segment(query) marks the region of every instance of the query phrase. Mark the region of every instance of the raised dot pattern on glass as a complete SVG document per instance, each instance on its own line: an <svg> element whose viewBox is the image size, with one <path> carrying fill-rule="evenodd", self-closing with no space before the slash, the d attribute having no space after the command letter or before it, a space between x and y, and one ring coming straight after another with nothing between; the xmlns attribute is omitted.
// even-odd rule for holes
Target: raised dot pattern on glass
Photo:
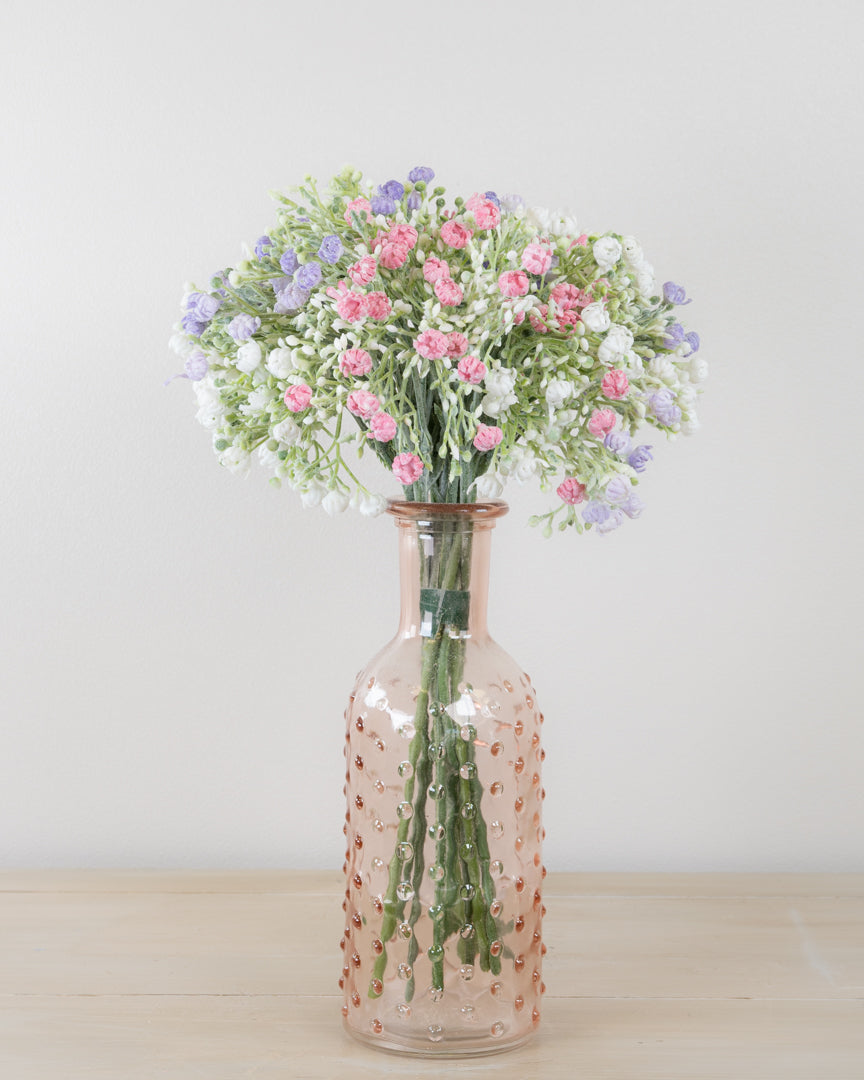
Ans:
<svg viewBox="0 0 864 1080"><path fill-rule="evenodd" d="M487 647L466 648L465 669L453 711L456 745L470 750L449 781L435 767L451 753L447 744L430 740L429 761L418 760L412 751L418 695L417 652L405 659L398 648L382 652L360 678L347 711L346 930L340 983L344 995L343 1020L356 1037L371 1044L427 1052L456 1048L463 1053L515 1044L532 1032L541 1008L543 862L539 857L542 803L541 717L529 678L491 641ZM494 923L494 933L475 922L476 888L464 880L451 899L441 900L441 843L452 814L458 817L465 837L458 853L463 860L486 858L492 890L485 915ZM498 964L495 972L481 965L480 939L485 933L488 956ZM488 857L469 828L484 823ZM426 791L422 815L418 811L417 791ZM433 985L436 965L442 972L443 986ZM422 853L422 873L416 874L416 851ZM454 932L449 932L452 918L459 917Z"/></svg>

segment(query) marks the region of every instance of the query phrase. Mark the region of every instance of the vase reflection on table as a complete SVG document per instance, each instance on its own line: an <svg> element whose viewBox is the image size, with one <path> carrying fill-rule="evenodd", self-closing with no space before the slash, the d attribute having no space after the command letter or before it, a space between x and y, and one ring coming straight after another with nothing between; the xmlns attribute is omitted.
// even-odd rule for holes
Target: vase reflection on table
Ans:
<svg viewBox="0 0 864 1080"><path fill-rule="evenodd" d="M486 619L491 533L497 518L508 512L505 503L431 504L392 502L389 507L399 529L401 612L397 635L359 674L346 715L346 893L341 984L346 1028L355 1037L384 1049L457 1055L501 1051L523 1042L539 1023L542 982L542 842L541 719L528 675L489 636Z"/></svg>

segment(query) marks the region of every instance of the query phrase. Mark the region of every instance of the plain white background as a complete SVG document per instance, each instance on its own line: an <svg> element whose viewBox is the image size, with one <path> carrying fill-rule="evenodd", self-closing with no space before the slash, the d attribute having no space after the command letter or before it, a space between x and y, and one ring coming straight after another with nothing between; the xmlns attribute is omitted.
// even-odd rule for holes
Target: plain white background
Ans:
<svg viewBox="0 0 864 1080"><path fill-rule="evenodd" d="M0 576L0 864L7 866L321 867L341 864L343 706L355 672L396 628L395 530L389 519L330 518L269 487L260 469L243 481L219 468L185 382L161 385L178 367L166 348L184 284L230 262L273 221L267 191L356 164L378 183L430 164L451 193L517 191L535 204L573 208L584 228L636 234L662 279L681 281L696 300L685 312L713 365L698 437L661 447L642 487L649 511L612 536L540 538L525 521L545 500L527 489L507 490L512 512L496 530L490 617L493 633L530 671L546 715L547 861L554 870L864 870L861 590L861 205L862 7L857 3L406 4L189 3L138 5L5 2L0 23L4 159L0 208L2 344Z"/></svg>

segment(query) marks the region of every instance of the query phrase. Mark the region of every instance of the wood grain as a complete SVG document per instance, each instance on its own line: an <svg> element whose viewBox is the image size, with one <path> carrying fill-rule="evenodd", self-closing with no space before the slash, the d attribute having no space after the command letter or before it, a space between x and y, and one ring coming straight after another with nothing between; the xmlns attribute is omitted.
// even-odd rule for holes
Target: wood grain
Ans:
<svg viewBox="0 0 864 1080"><path fill-rule="evenodd" d="M379 1054L356 1044L342 1033L336 985L342 915L340 875L330 872L23 871L0 874L0 1076L14 1080L109 1080L291 1078L302 1080L439 1075L440 1063ZM864 1080L864 875L549 875L545 1005L542 1032L527 1046L504 1056L446 1064L458 1075L519 1080L581 1077L606 1080Z"/></svg>

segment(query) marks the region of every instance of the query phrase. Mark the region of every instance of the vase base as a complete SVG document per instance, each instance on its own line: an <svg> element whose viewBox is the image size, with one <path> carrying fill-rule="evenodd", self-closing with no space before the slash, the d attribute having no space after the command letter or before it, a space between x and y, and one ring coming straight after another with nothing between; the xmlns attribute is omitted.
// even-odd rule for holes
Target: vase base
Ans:
<svg viewBox="0 0 864 1080"><path fill-rule="evenodd" d="M420 1038L399 1040L388 1038L386 1034L367 1034L351 1027L348 1023L343 1021L343 1025L347 1034L357 1041L375 1050L397 1055L432 1058L458 1058L488 1056L503 1053L519 1047L528 1042L536 1033L532 1030L507 1039L469 1038L434 1043Z"/></svg>

